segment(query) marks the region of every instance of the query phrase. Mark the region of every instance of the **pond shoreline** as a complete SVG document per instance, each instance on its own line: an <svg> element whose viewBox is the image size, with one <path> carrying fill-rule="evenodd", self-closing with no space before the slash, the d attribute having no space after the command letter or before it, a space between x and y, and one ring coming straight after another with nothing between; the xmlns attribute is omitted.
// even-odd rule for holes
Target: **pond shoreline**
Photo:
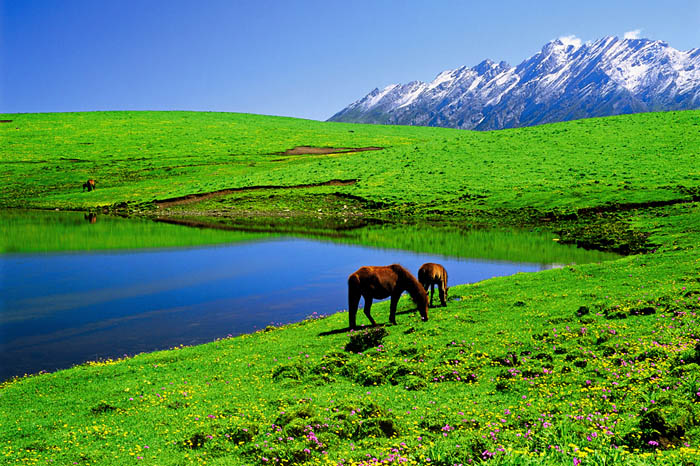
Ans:
<svg viewBox="0 0 700 466"><path fill-rule="evenodd" d="M0 262L9 274L0 291L6 298L6 311L0 320L0 332L6 335L1 367L15 367L26 353L40 354L44 365L66 352L60 346L72 334L70 347L104 358L135 352L131 347L102 348L101 341L121 342L126 337L137 347L141 328L166 329L174 319L180 323L157 344L156 334L144 338L157 349L194 341L209 341L221 335L219 328L228 328L227 333L242 334L276 321L286 322L299 320L312 312L325 313L340 302L347 307L345 283L348 274L363 265L382 265L405 262L416 275L420 263L439 262L448 268L452 285L477 282L490 277L551 268L567 264L613 260L619 256L581 251L552 242L549 236L524 232L449 230L425 226L377 226L331 235L327 233L301 237L244 233L229 226L201 231L180 223L118 218L105 215L89 216L79 212L24 212L25 216L0 213L0 220L12 226L5 236L11 241L16 234L23 245L42 242L49 236L64 238L50 254L20 253L0 256ZM162 247L161 238L181 237L185 247L190 239L198 240L207 232L220 244L214 246L203 243L194 248ZM251 320L255 314L255 324L242 324L233 316L224 319L225 309L238 309L243 303ZM194 293L212 273L220 289L208 287L200 299ZM41 279L43 271L53 277L60 272L60 289ZM254 294L271 295L270 299L240 299L254 290ZM288 315L280 313L290 302L301 308ZM142 238L141 249L133 249L130 240L136 237ZM62 252L73 244L91 251L85 256L80 249ZM279 294L286 290L308 290L304 293ZM295 270L299 271L286 277L278 270ZM265 275L266 279L256 284L252 276ZM152 294L155 304L142 307ZM63 318L77 323L72 327L62 323ZM123 328L118 335L105 327ZM234 272L241 276L220 281ZM269 282L279 284L278 289L270 288ZM322 281L311 270L327 278ZM238 288L243 295L230 294ZM51 351L41 349L59 344ZM235 272L240 267L249 272ZM279 310L269 314L267 308Z"/></svg>

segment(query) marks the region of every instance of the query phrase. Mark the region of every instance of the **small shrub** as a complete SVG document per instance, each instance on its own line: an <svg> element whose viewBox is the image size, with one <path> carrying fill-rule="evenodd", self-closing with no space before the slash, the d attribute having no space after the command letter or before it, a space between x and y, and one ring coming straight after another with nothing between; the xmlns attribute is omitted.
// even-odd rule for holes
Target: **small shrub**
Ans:
<svg viewBox="0 0 700 466"><path fill-rule="evenodd" d="M364 386L379 385L383 384L387 379L386 375L382 370L369 367L367 367L358 372L355 378L356 381Z"/></svg>
<svg viewBox="0 0 700 466"><path fill-rule="evenodd" d="M111 405L104 401L102 401L92 408L90 410L92 414L97 415L115 411L117 408Z"/></svg>
<svg viewBox="0 0 700 466"><path fill-rule="evenodd" d="M345 347L345 351L360 353L365 351L368 349L376 347L382 344L383 338L389 334L384 327L373 327L368 329L350 333L350 340Z"/></svg>
<svg viewBox="0 0 700 466"><path fill-rule="evenodd" d="M338 351L333 351L326 354L322 357L320 365L327 367L333 367L338 368L343 366L347 363L349 359L348 355L342 352Z"/></svg>
<svg viewBox="0 0 700 466"><path fill-rule="evenodd" d="M428 386L424 379L414 376L407 376L400 380L400 385L402 385L405 390L412 391L417 391L423 389Z"/></svg>
<svg viewBox="0 0 700 466"><path fill-rule="evenodd" d="M362 424L360 424L355 435L356 439L361 439L373 436L379 438L383 437L388 438L396 436L399 434L398 427L393 419L386 417L380 417L378 418L374 418L363 420Z"/></svg>
<svg viewBox="0 0 700 466"><path fill-rule="evenodd" d="M202 448L209 438L208 438L206 434L199 432L192 435L188 438L181 442L181 447L187 449L192 449L194 450Z"/></svg>
<svg viewBox="0 0 700 466"><path fill-rule="evenodd" d="M684 351L679 354L674 364L676 366L686 364L700 364L700 343L696 343L695 347Z"/></svg>
<svg viewBox="0 0 700 466"><path fill-rule="evenodd" d="M520 362L517 355L510 353L500 357L495 357L491 360L500 365L505 366L516 366L520 364Z"/></svg>
<svg viewBox="0 0 700 466"><path fill-rule="evenodd" d="M284 411L279 414L274 422L275 424L283 427L286 426L296 419L302 419L307 420L313 417L315 413L309 405L302 405L296 409L289 411Z"/></svg>
<svg viewBox="0 0 700 466"><path fill-rule="evenodd" d="M506 380L498 380L495 387L497 391L502 392L510 390L510 385L508 381Z"/></svg>
<svg viewBox="0 0 700 466"><path fill-rule="evenodd" d="M248 427L239 426L229 430L224 434L225 438L236 443L237 444L241 442L250 442L258 432L258 426L252 425Z"/></svg>
<svg viewBox="0 0 700 466"><path fill-rule="evenodd" d="M273 371L272 375L273 379L278 380L286 378L297 380L301 379L306 372L306 368L302 365L298 363L293 363L289 364L283 364L276 367Z"/></svg>

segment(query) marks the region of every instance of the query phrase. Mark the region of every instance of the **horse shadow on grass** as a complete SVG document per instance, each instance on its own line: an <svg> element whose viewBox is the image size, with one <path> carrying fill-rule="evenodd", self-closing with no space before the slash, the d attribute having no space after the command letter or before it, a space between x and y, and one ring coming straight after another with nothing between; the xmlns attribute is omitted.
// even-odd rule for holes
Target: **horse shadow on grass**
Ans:
<svg viewBox="0 0 700 466"><path fill-rule="evenodd" d="M350 327L346 326L341 328L336 329L322 332L317 335L320 337L346 333L352 330ZM388 323L380 323L376 325L366 325L354 330L358 331L359 330L380 327L391 327L395 325ZM414 308L401 311L397 311L397 315L407 314L411 314L417 312Z"/></svg>

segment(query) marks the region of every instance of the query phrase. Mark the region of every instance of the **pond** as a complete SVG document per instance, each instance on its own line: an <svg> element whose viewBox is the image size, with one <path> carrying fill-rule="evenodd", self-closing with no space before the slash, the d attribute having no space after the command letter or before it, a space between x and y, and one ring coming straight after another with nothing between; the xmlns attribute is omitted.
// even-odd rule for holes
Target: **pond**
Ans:
<svg viewBox="0 0 700 466"><path fill-rule="evenodd" d="M569 262L571 251L555 244L562 252L562 260L554 260L548 244L546 261L521 261L473 259L433 252L416 252L366 245L386 243L386 238L397 234L397 230L374 230L350 237L337 238L333 241L232 232L215 232L157 223L104 217L102 235L109 236L109 248L125 247L136 231L142 238L152 233L151 244L158 245L199 241L221 243L216 245L98 251L72 251L77 241L100 248L100 241L76 240L74 235L95 235L94 225L77 213L45 214L20 220L33 228L20 228L17 217L11 231L2 232L6 245L23 242L28 250L36 250L37 236L45 235L51 224L73 245L53 245L57 252L14 252L0 255L0 374L0 380L19 375L66 368L86 361L113 358L182 345L198 344L275 325L301 320L308 316L333 313L347 308L347 276L361 266L400 263L415 274L423 262L440 262L448 269L451 285L474 282L493 277L540 270ZM613 256L591 253L589 259L599 261ZM375 311L378 322L386 322L389 317ZM345 243L359 240L364 235L363 245ZM422 244L425 251L440 249ZM357 323L366 323L361 312ZM460 239L448 247L454 250ZM23 240L11 239L19 233Z"/></svg>

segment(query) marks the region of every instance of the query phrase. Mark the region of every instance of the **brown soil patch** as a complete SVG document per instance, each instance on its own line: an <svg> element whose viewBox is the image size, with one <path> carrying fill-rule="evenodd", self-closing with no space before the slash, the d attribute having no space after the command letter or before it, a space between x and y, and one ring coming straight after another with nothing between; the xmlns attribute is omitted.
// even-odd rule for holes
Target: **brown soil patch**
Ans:
<svg viewBox="0 0 700 466"><path fill-rule="evenodd" d="M215 191L207 193L200 193L162 200L156 200L154 203L161 208L165 208L176 205L180 205L192 203L236 192L260 190L285 189L295 189L315 187L326 186L345 186L354 184L358 181L356 179L344 180L334 179L326 182L305 184L286 186L270 185L232 188Z"/></svg>
<svg viewBox="0 0 700 466"><path fill-rule="evenodd" d="M0 123L10 123L14 120L0 120Z"/></svg>
<svg viewBox="0 0 700 466"><path fill-rule="evenodd" d="M84 163L89 161L87 160L75 158L60 157L59 160L61 160L78 163Z"/></svg>
<svg viewBox="0 0 700 466"><path fill-rule="evenodd" d="M298 146L291 149L287 149L286 151L273 154L276 155L308 155L331 154L344 153L359 152L377 150L382 150L384 147L367 147L355 148L339 147L337 148L331 147Z"/></svg>

